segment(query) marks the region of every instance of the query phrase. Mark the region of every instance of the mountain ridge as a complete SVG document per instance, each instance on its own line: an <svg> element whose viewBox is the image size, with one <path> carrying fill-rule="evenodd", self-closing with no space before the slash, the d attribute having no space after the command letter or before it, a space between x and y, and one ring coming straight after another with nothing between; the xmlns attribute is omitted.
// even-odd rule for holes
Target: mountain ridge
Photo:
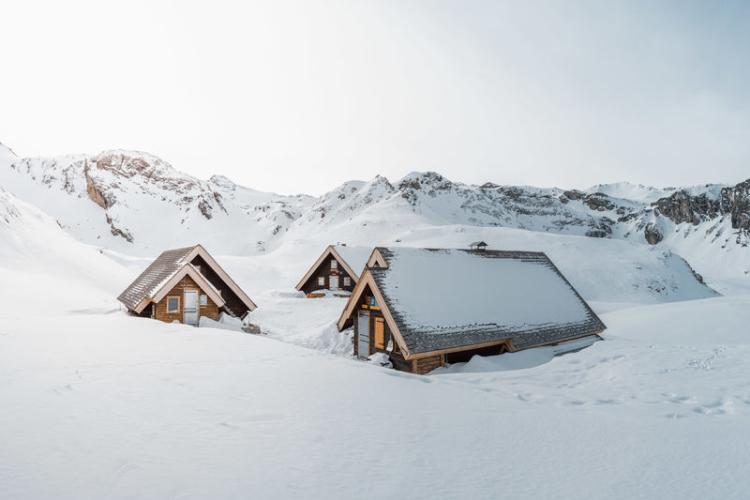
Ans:
<svg viewBox="0 0 750 500"><path fill-rule="evenodd" d="M253 190L218 174L203 180L177 170L171 164L150 153L117 149L90 155L69 155L50 158L19 158L6 146L0 147L0 186L53 215L61 227L83 242L134 254L153 255L165 247L204 241L221 254L261 254L277 248L285 239L302 240L325 230L337 241L336 232L350 227L374 243L389 243L397 232L416 224L504 227L588 237L623 239L648 245L660 245L683 256L702 273L712 265L711 260L722 254L730 274L745 275L750 271L747 249L750 226L750 180L731 185L711 184L700 186L658 188L625 182L595 185L587 190L500 185L488 182L477 186L453 181L436 172L412 172L395 182L379 175L368 181L348 181L318 197L307 195L282 195Z"/></svg>

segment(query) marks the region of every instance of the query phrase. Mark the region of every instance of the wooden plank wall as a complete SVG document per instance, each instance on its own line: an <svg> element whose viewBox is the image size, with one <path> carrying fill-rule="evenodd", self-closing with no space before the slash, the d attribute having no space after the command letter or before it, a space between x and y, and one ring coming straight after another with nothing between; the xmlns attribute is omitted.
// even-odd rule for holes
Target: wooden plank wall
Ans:
<svg viewBox="0 0 750 500"><path fill-rule="evenodd" d="M444 359L442 355L437 355L418 359L414 361L414 373L421 374L425 374L435 369L444 365Z"/></svg>
<svg viewBox="0 0 750 500"><path fill-rule="evenodd" d="M170 322L177 321L183 323L183 315L184 289L197 290L199 294L203 294L200 288L191 277L185 276L162 300L153 306L153 318L166 322ZM199 317L207 317L214 320L218 320L220 311L217 305L212 301L210 297L207 297L208 301L207 305L201 305L199 308ZM167 313L167 307L168 299L171 295L179 297L180 306L178 313Z"/></svg>
<svg viewBox="0 0 750 500"><path fill-rule="evenodd" d="M315 270L307 282L303 285L302 290L305 294L321 289L329 289L330 285L329 277L332 275L339 275L339 289L351 292L356 284L356 280L352 277L344 270L340 262L337 269L331 269L331 262L334 258L329 255ZM318 285L318 277L323 277L326 284L322 287ZM344 286L344 277L350 277L350 286Z"/></svg>

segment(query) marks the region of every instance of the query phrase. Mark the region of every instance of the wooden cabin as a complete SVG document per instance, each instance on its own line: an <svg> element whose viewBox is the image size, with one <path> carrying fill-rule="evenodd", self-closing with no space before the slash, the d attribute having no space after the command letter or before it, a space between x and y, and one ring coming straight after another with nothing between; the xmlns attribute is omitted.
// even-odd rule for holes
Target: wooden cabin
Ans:
<svg viewBox="0 0 750 500"><path fill-rule="evenodd" d="M166 322L177 322L197 326L202 316L217 321L222 312L234 317L242 318L257 306L200 244L192 247L181 248L165 251L142 272L117 298L131 314L143 317L148 317Z"/></svg>
<svg viewBox="0 0 750 500"><path fill-rule="evenodd" d="M589 306L544 253L515 251L395 248L378 247L373 252L338 322L339 331L354 326L354 354L364 359L376 353L386 353L394 369L423 374L446 364L468 361L474 355L490 355L567 342L592 336L596 338L606 327Z"/></svg>
<svg viewBox="0 0 750 500"><path fill-rule="evenodd" d="M341 292L347 295L353 290L365 265L372 251L372 248L341 245L329 245L308 270L296 286L297 290L301 291L311 298L324 296L326 291Z"/></svg>

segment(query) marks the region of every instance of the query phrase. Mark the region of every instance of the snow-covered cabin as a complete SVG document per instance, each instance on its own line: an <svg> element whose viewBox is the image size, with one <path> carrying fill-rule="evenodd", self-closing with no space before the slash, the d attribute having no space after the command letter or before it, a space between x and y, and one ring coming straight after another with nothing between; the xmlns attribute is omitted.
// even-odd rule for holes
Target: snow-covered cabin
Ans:
<svg viewBox="0 0 750 500"><path fill-rule="evenodd" d="M372 251L371 247L348 246L339 244L340 245L329 245L296 285L296 289L302 291L309 297L321 296L315 292L333 291L342 291L351 292L354 288L365 265Z"/></svg>
<svg viewBox="0 0 750 500"><path fill-rule="evenodd" d="M165 251L142 272L117 298L131 313L139 316L152 318L167 322L179 322L192 325L198 325L201 317L208 317L216 322L222 312L234 317L242 318L257 306L220 266L210 254L201 245Z"/></svg>
<svg viewBox="0 0 750 500"><path fill-rule="evenodd" d="M603 323L544 253L517 251L400 248L377 247L373 252L338 322L339 331L354 325L354 349L357 356L365 359L376 353L385 353L395 369L418 373L426 373L447 363L467 361L475 354L490 355L561 343L599 334L606 328Z"/></svg>

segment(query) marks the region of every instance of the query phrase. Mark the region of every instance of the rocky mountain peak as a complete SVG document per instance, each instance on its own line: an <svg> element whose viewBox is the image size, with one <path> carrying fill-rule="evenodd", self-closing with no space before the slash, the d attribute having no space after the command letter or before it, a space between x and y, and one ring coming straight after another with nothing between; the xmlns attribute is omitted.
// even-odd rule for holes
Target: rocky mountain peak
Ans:
<svg viewBox="0 0 750 500"><path fill-rule="evenodd" d="M223 175L212 175L209 179L209 183L218 187L223 190L229 191L233 191L237 189L237 184L227 177Z"/></svg>

